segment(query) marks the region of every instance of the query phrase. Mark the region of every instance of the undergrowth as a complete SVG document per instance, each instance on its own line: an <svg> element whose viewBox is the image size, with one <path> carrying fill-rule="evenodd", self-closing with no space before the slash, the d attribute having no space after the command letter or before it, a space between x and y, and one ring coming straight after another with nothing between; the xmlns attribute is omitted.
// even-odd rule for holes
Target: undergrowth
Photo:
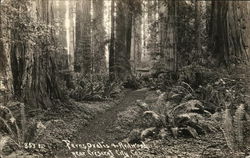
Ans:
<svg viewBox="0 0 250 158"><path fill-rule="evenodd" d="M238 78L233 78L228 74L198 66L192 66L192 65L182 69L175 75L168 73L162 73L159 75L149 77L149 80L153 83L150 88L158 93L158 97L154 102L148 103L142 100L137 102L137 104L142 110L141 119L144 120L138 128L132 131L129 136L133 135L134 138L136 132L139 139L137 140L143 140L147 138L162 138L162 135L171 135L175 138L182 137L192 137L197 138L208 133L223 132L228 148L235 152L243 151L245 146L244 141L245 137L244 132L244 124L246 121L250 121L248 112L246 112L247 106L245 102L245 89L244 82ZM132 139L128 137L128 141L132 141Z"/></svg>
<svg viewBox="0 0 250 158"><path fill-rule="evenodd" d="M87 100L100 101L110 98L116 97L121 91L123 83L118 81L110 82L109 83L108 76L106 75L98 75L86 76L79 74L74 74L74 79L72 84L73 84L72 88L67 89L66 91L68 92L68 96L76 100L77 101Z"/></svg>
<svg viewBox="0 0 250 158"><path fill-rule="evenodd" d="M1 121L0 128L0 156L2 155L3 157L3 152L5 145L11 142L12 147L15 146L17 146L14 148L18 148L21 149L23 144L25 140L24 136L26 132L26 118L24 108L25 108L23 103L17 102L10 102L6 104L8 105L0 104L0 123ZM20 110L19 109L20 118L21 118L19 122L17 121L16 117L11 109L12 108L16 108L17 106Z"/></svg>

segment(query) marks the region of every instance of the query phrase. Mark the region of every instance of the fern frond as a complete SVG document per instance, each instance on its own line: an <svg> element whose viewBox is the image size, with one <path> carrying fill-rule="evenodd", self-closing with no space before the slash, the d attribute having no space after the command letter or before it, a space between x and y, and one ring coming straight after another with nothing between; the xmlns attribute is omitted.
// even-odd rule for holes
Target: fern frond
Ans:
<svg viewBox="0 0 250 158"><path fill-rule="evenodd" d="M0 121L2 121L6 128L9 132L9 133L13 138L15 135L13 131L9 125L6 120L1 117L0 116Z"/></svg>
<svg viewBox="0 0 250 158"><path fill-rule="evenodd" d="M224 121L222 125L223 129L223 133L228 147L233 151L235 150L235 141L234 132L233 132L234 130L232 120L232 116L230 112L230 109L227 108L225 111L224 116Z"/></svg>
<svg viewBox="0 0 250 158"><path fill-rule="evenodd" d="M197 133L196 129L193 128L189 126L188 127L187 125L186 130L190 131L188 132L193 136L191 137L197 138L198 137L198 133Z"/></svg>
<svg viewBox="0 0 250 158"><path fill-rule="evenodd" d="M27 123L26 122L25 107L25 106L23 103L20 105L21 111L20 110L21 115L21 119L22 131L22 142L24 142L24 135L26 132L27 127L26 126Z"/></svg>
<svg viewBox="0 0 250 158"><path fill-rule="evenodd" d="M185 113L177 115L177 118L176 116L175 121L177 124L181 122L183 123L186 122L192 122L197 123L202 120L204 120L204 117L201 115L197 113L193 113L192 112L188 113Z"/></svg>
<svg viewBox="0 0 250 158"><path fill-rule="evenodd" d="M0 119L4 124L9 132L14 139L15 135L14 131L13 131L8 123L9 122L10 122L14 125L16 130L16 134L17 140L19 144L22 142L21 137L21 133L16 121L16 120L12 112L8 107L4 106L0 106L0 110L5 111L8 115L9 113L9 117L8 120L4 119L5 118L0 117Z"/></svg>
<svg viewBox="0 0 250 158"><path fill-rule="evenodd" d="M164 102L164 98L166 93L162 93L162 95L161 93L157 100L156 104L157 106L161 106Z"/></svg>
<svg viewBox="0 0 250 158"><path fill-rule="evenodd" d="M183 81L182 80L181 84L187 86L190 91L188 92L193 93L194 92L193 88L187 83Z"/></svg>
<svg viewBox="0 0 250 158"><path fill-rule="evenodd" d="M240 148L242 146L244 137L243 134L243 120L245 113L245 105L243 104L241 104L237 109L235 113L234 119L234 123L236 136L237 142Z"/></svg>
<svg viewBox="0 0 250 158"><path fill-rule="evenodd" d="M20 144L19 144L14 140L10 137L8 136L2 136L4 137L0 137L0 156L3 156L3 151L5 146L8 145L9 142L11 142L19 148L21 147Z"/></svg>
<svg viewBox="0 0 250 158"><path fill-rule="evenodd" d="M150 127L152 128L148 128L142 131L140 136L141 140L143 140L147 137L149 136L153 136L155 132L156 128L154 127Z"/></svg>
<svg viewBox="0 0 250 158"><path fill-rule="evenodd" d="M202 103L198 100L190 100L190 101L183 103L177 106L173 109L171 113L176 114L182 113L186 113L194 111L196 111L200 110L204 108Z"/></svg>
<svg viewBox="0 0 250 158"><path fill-rule="evenodd" d="M160 120L160 116L156 113L153 111L145 111L143 114L143 116L150 116L154 119L159 121Z"/></svg>
<svg viewBox="0 0 250 158"><path fill-rule="evenodd" d="M144 110L149 110L150 109L148 104L140 100L136 100L137 105Z"/></svg>
<svg viewBox="0 0 250 158"><path fill-rule="evenodd" d="M11 138L7 136L4 136L0 138L0 157L2 154L2 152L5 145L9 140L10 138L11 140Z"/></svg>

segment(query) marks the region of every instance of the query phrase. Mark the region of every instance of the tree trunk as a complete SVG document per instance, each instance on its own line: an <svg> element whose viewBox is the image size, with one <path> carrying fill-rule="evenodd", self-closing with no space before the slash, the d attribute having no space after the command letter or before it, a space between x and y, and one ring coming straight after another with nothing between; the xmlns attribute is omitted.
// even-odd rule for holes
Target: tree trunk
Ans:
<svg viewBox="0 0 250 158"><path fill-rule="evenodd" d="M0 102L2 101L7 102L7 100L6 96L12 97L13 85L13 80L11 71L10 56L10 44L6 41L10 40L10 33L6 26L9 26L10 28L10 24L9 24L7 19L6 18L7 16L5 12L2 12L3 9L1 5L0 6Z"/></svg>
<svg viewBox="0 0 250 158"><path fill-rule="evenodd" d="M196 35L195 33L196 45L196 54L199 59L201 56L202 51L201 44L201 25L200 27L201 19L201 3L197 0L195 0L195 29Z"/></svg>
<svg viewBox="0 0 250 158"><path fill-rule="evenodd" d="M111 81L115 80L115 68L114 70L115 62L115 51L114 53L115 49L115 20L114 16L115 10L115 4L114 0L112 0L111 3L111 37L110 41L109 54L109 80Z"/></svg>
<svg viewBox="0 0 250 158"><path fill-rule="evenodd" d="M158 32L156 25L157 19L156 14L157 16L157 10L158 6L157 5L157 1L155 0L151 0L153 1L148 1L148 26L149 24L148 29L149 27L148 34L149 34L148 43L147 45L149 53L149 57L158 56L156 55L158 51L157 50L157 30ZM149 58L149 61L152 61L152 58ZM149 62L148 64L150 64Z"/></svg>
<svg viewBox="0 0 250 158"><path fill-rule="evenodd" d="M243 61L247 58L247 54L246 49L247 45L245 36L246 26L246 11L245 2L237 1L212 1L212 9L210 25L210 39L211 43L210 47L213 53L213 57L215 58L218 65L224 65L228 66L233 63L235 64L239 63Z"/></svg>
<svg viewBox="0 0 250 158"><path fill-rule="evenodd" d="M135 25L135 47L136 45L135 50L135 62L136 62L135 66L138 67L141 65L142 48L142 40L141 36L142 26L142 20L140 15L138 16L135 18L134 17L135 21L134 23ZM141 5L140 2L138 7L141 11Z"/></svg>
<svg viewBox="0 0 250 158"><path fill-rule="evenodd" d="M130 5L133 4L131 0L124 1L120 0L118 0L117 2L117 6L116 31L116 48L115 46L116 54L116 58L115 62L116 72L118 79L123 80L125 80L130 77L131 73L130 58L131 42L132 24L132 17L133 15L130 9Z"/></svg>
<svg viewBox="0 0 250 158"><path fill-rule="evenodd" d="M76 19L76 40L75 59L75 70L76 72L80 72L84 74L88 74L91 73L92 63L91 40L91 13L90 15L91 7L91 0L81 0L76 3L76 14L77 12Z"/></svg>
<svg viewBox="0 0 250 158"><path fill-rule="evenodd" d="M165 68L164 69L168 71L176 71L177 69L177 29L176 25L177 9L177 2L174 0L169 0L171 1L163 2L161 3L167 3L167 7L162 6L160 9L160 22L161 20L160 27L160 38L161 52L164 57L163 58L165 66Z"/></svg>
<svg viewBox="0 0 250 158"><path fill-rule="evenodd" d="M46 0L37 0L36 3L37 17L32 17L28 11L29 5L22 5L26 2L21 1L13 6L21 12L17 15L17 19L18 18L14 24L14 26L11 30L12 41L16 41L11 44L11 54L10 56L13 79L14 92L17 97L21 100L31 105L43 108L45 109L53 106L52 100L60 97L60 92L56 80L56 72L55 65L53 59L51 55L54 51L50 49L54 44L53 35L53 30L49 27L47 27L53 23L53 14L52 10L53 6L53 3ZM23 39L23 32L20 32L21 28L21 24L19 24L19 21L26 20L27 16L31 17L31 19L37 19L38 23L42 22L46 27L41 30L44 34L37 37L33 36L34 32L28 32L24 35L34 37L35 44L35 46L27 40Z"/></svg>
<svg viewBox="0 0 250 158"><path fill-rule="evenodd" d="M104 11L104 0L93 0L93 39L94 65L94 72L97 73L102 73L106 72L105 53L105 45L104 40L105 36L105 32L103 24L104 15L103 17Z"/></svg>
<svg viewBox="0 0 250 158"><path fill-rule="evenodd" d="M136 72L136 68L138 68L141 64L142 46L142 41L141 36L142 26L141 9L141 3L135 3L135 7L138 9L138 13L134 15L133 20L132 30L132 34L131 41L132 41L131 46L131 57L133 60L133 70L135 74ZM131 65L132 67L132 62Z"/></svg>

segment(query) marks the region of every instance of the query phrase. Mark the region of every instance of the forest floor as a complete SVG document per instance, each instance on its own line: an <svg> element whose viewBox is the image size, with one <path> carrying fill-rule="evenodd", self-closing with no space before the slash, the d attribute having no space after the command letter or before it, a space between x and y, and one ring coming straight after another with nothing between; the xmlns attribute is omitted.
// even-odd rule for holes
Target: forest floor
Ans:
<svg viewBox="0 0 250 158"><path fill-rule="evenodd" d="M126 147L125 138L129 137L131 131L137 126L136 122L140 114L140 109L136 104L136 100L146 99L148 103L154 103L156 98L155 92L146 89L134 90L136 91L128 90L124 96L118 103L97 116L85 126L79 127L76 136L71 140L69 145L71 149L67 146L67 150L61 151L56 155L58 158L71 157L81 157L92 158L99 157L103 158L107 157L122 158L144 158L162 158L188 157L192 158L199 157L226 157L230 157L228 153L230 153L226 145L222 132L205 135L198 138L179 138L177 139L170 136L166 139L146 139L144 142L146 146L142 146L133 148ZM82 148L76 144L82 144ZM87 148L83 148L85 144Z"/></svg>
<svg viewBox="0 0 250 158"><path fill-rule="evenodd" d="M30 139L26 139L26 144L24 148L27 152L26 154L17 151L9 156L9 158L19 155L32 158L35 156L50 158L82 158L160 158L175 158L179 157L194 158L202 157L207 158L234 158L237 156L228 149L222 130L212 133L207 133L204 135L200 135L195 138L180 137L176 138L169 132L164 139L157 137L150 137L145 139L141 142L136 140L139 134L135 132L141 125L140 118L143 112L140 106L138 106L138 100L143 100L145 103L155 105L159 96L156 91L151 90L147 88L137 90L124 89L117 99L97 102L77 102L70 100L70 105L57 106L57 109L49 110L45 113L38 112L32 112L27 114L30 119L30 126L35 125L36 131L29 131L29 136L34 138ZM236 74L231 74L240 79L244 79L247 87L246 96L250 96L250 71L248 74L246 69L238 69ZM238 158L245 158L246 153L239 153ZM127 143L128 139L135 139L132 145ZM247 97L246 103L250 103L250 97ZM28 143L32 142L33 146ZM133 144L140 142L137 145Z"/></svg>
<svg viewBox="0 0 250 158"><path fill-rule="evenodd" d="M146 93L148 89L144 88L146 89L134 90L126 90L124 97L121 98L115 105L108 109L106 111L99 114L85 126L79 128L77 132L76 137L72 139L71 143L74 144L80 144L91 145L93 146L98 144L98 143L110 145L113 144L117 144L121 142L126 136L126 135L119 130L116 125L115 122L117 119L119 113L126 110L129 107L133 105L136 101L137 100L141 100L145 98L146 97ZM68 156L72 155L71 151L67 152L59 153L56 155L59 157L65 157L65 155L69 155ZM84 156L79 154L79 157L103 157L101 156L94 156L89 153ZM92 147L94 151L95 151L95 147ZM120 156L116 154L113 155L117 155L114 157ZM131 129L127 129L132 131L132 126ZM104 151L101 148L100 151ZM124 155L120 157L125 157Z"/></svg>
<svg viewBox="0 0 250 158"><path fill-rule="evenodd" d="M72 144L65 144L69 146L65 152L60 152L56 157L63 158L66 154L69 157L80 157L93 158L98 157L105 158L103 157L128 158L173 158L181 157L192 158L198 158L202 157L207 158L245 158L246 153L232 153L228 147L222 131L220 130L215 133L208 133L204 135L201 135L195 138L188 138L182 137L174 138L170 133L166 139L153 138L145 139L141 145L136 147L126 146L127 137L136 137L135 133L130 132L141 127L138 121L141 114L141 110L137 103L138 100L143 100L148 104L152 104L156 103L158 97L155 91L144 88L145 89L133 90L126 90L125 94L120 99L115 105L110 107L98 115L85 126L79 127L74 138L69 142ZM237 73L231 75L240 80L245 80L246 86L246 96L250 96L250 74L245 66L245 69L237 69ZM250 98L247 97L246 102L250 102ZM78 143L78 149L73 149L72 147L77 146ZM70 145L71 149L68 149Z"/></svg>
<svg viewBox="0 0 250 158"><path fill-rule="evenodd" d="M118 116L116 115L120 112L126 110L126 108L134 104L136 100L143 99L146 97L146 93L147 89L140 89L142 90L131 91L133 90L128 90L125 95L118 104L113 107L113 108L109 109L104 113L97 116L94 120L90 122L89 126L81 128L79 131L79 135L80 134L78 139L83 143L90 143L101 142L103 141L107 143L114 143L117 141L121 140L124 136L120 133L113 129L117 128L116 127L114 123Z"/></svg>

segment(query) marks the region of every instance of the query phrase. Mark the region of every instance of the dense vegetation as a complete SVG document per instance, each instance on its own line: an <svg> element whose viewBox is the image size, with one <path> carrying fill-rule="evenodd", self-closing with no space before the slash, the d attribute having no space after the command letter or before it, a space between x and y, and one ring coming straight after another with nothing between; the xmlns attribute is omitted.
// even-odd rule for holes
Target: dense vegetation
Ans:
<svg viewBox="0 0 250 158"><path fill-rule="evenodd" d="M249 155L250 151L250 114L248 102L250 74L247 69L250 27L250 18L249 1L219 1L213 0L209 1L147 0L80 0L75 1L39 0L6 0L0 3L0 156L6 157L21 154L13 151L19 151L23 154L34 153L46 157L55 156L56 151L62 150L62 138L72 139L80 133L81 128L87 125L102 112L114 106L124 105L129 106L115 112L116 119L112 121L122 135L120 139L132 143L140 143L150 140L168 140L170 137L181 141L185 137L198 140L211 134L217 135L221 133L221 144L215 144L216 147L226 143L226 149L216 157L238 157ZM146 89L145 98L134 99L130 106L123 102L123 97L136 97L127 95L131 90L137 94L137 90ZM24 144L28 142L48 144L48 148L43 151L35 149L31 151L25 149ZM206 139L209 145L206 149L213 145Z"/></svg>

